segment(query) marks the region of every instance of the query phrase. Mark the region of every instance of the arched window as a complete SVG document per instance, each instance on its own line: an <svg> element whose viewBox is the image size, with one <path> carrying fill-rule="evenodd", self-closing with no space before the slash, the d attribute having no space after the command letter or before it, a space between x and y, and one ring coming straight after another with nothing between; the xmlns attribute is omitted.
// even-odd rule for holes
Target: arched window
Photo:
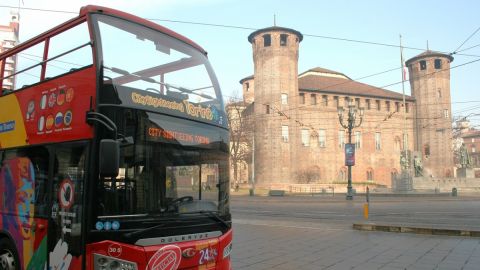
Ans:
<svg viewBox="0 0 480 270"><path fill-rule="evenodd" d="M394 140L394 151L400 151L401 149L401 141L399 137L397 135Z"/></svg>
<svg viewBox="0 0 480 270"><path fill-rule="evenodd" d="M391 178L394 179L398 174L398 173L397 169L393 168L391 172Z"/></svg>
<svg viewBox="0 0 480 270"><path fill-rule="evenodd" d="M427 158L430 156L430 149L429 144L425 144L424 147L424 157Z"/></svg>

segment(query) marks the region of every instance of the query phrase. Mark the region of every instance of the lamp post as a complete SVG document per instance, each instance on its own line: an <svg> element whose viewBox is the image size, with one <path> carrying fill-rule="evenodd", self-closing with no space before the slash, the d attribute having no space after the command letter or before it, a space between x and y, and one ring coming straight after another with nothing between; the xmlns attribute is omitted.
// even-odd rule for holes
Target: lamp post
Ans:
<svg viewBox="0 0 480 270"><path fill-rule="evenodd" d="M342 107L338 107L338 115L340 124L343 128L348 130L348 144L351 144L352 129L359 127L362 123L364 110L362 107L357 109L351 98L348 106L348 118L345 124L343 120L344 108ZM353 200L352 187L352 179L351 170L352 164L346 163L348 170L348 178L347 191L346 200ZM356 124L356 115L358 109L360 118L358 124Z"/></svg>

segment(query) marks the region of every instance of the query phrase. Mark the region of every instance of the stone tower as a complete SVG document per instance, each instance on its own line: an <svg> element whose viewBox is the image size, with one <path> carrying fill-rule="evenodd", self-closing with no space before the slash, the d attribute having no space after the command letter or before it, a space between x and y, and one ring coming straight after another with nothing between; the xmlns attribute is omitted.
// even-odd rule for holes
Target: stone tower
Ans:
<svg viewBox="0 0 480 270"><path fill-rule="evenodd" d="M298 81L298 69L299 43L303 40L303 35L295 30L277 26L258 30L249 35L248 40L252 45L254 66L254 83L255 87L254 96L254 145L255 165L254 169L256 185L267 186L273 183L290 183L296 170L296 166L299 162L296 151L292 151L295 145L300 143L300 135L296 132L298 124L294 121L298 119L297 110L293 109L298 107L299 102Z"/></svg>
<svg viewBox="0 0 480 270"><path fill-rule="evenodd" d="M452 56L428 50L406 61L409 71L410 76L411 94L416 100L414 120L415 132L415 150L422 155L423 166L424 168L423 172L424 176L444 177L453 177L454 161L453 162L452 139L451 100L450 89L450 64L453 60Z"/></svg>

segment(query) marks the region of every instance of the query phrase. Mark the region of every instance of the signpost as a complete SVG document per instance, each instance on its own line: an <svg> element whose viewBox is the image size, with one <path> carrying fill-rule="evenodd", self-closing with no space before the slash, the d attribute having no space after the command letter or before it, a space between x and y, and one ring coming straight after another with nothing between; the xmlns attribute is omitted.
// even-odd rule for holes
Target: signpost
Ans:
<svg viewBox="0 0 480 270"><path fill-rule="evenodd" d="M355 144L351 143L347 143L346 145L345 143L345 166L354 166L355 164Z"/></svg>

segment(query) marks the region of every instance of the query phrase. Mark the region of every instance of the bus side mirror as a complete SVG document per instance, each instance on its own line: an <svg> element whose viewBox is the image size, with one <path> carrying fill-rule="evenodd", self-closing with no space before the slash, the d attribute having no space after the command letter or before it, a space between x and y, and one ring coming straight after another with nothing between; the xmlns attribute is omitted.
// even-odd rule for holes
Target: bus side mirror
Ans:
<svg viewBox="0 0 480 270"><path fill-rule="evenodd" d="M110 139L102 139L100 143L99 160L99 172L101 177L114 177L118 176L119 170L120 143L118 141Z"/></svg>

